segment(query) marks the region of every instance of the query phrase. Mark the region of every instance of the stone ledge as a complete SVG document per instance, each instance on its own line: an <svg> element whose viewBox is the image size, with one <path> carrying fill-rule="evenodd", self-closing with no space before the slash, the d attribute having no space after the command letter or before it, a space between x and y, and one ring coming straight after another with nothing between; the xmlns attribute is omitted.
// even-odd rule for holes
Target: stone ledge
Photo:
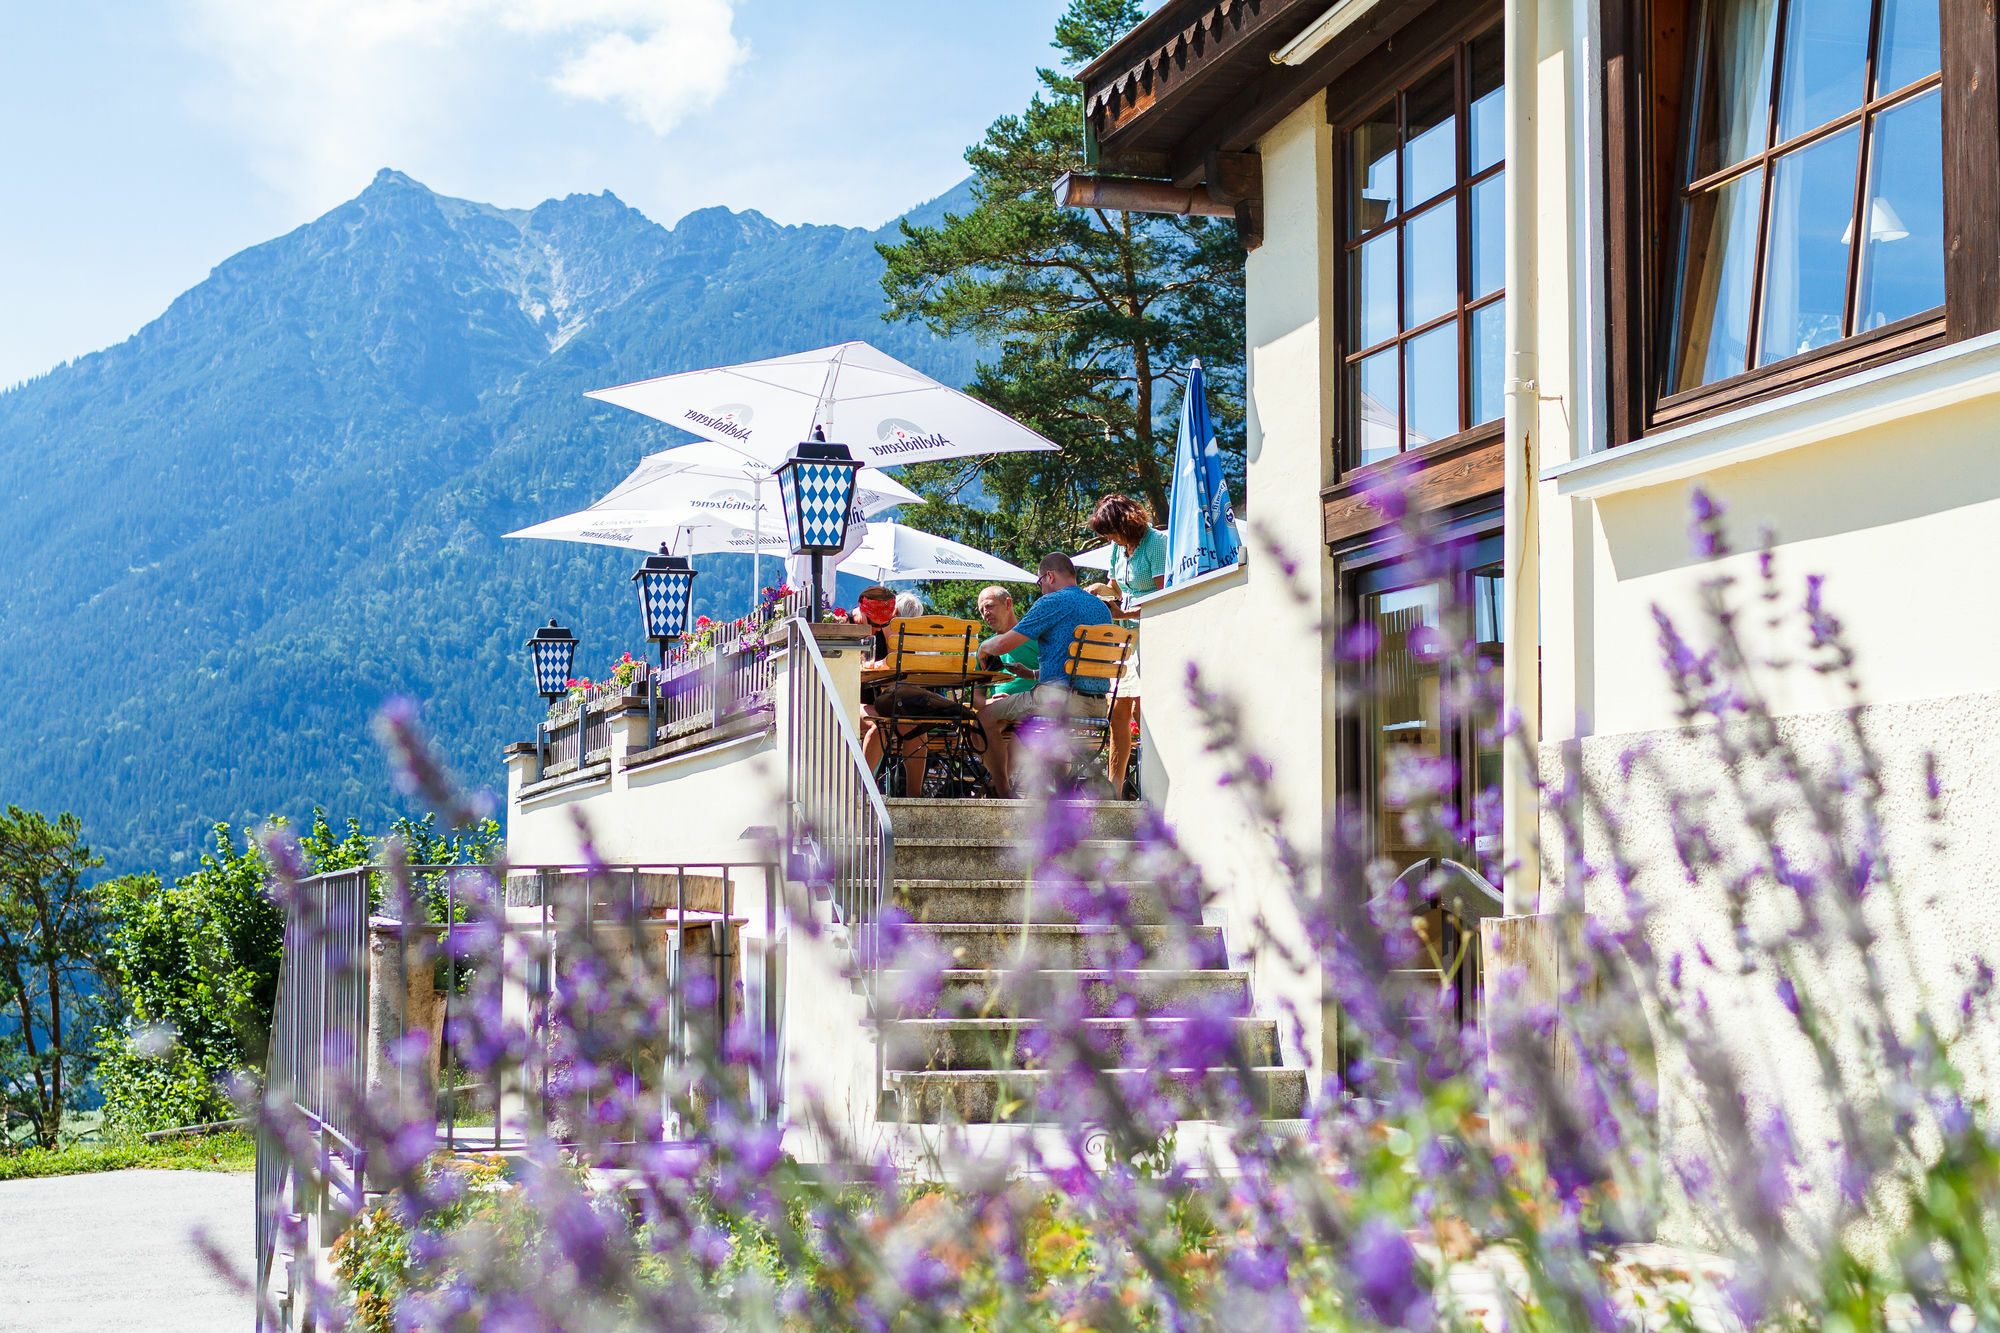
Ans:
<svg viewBox="0 0 2000 1333"><path fill-rule="evenodd" d="M578 769L574 769L524 785L518 795L518 800L525 801L574 785L584 785L608 779L611 771L610 759L602 759Z"/></svg>
<svg viewBox="0 0 2000 1333"><path fill-rule="evenodd" d="M627 754L622 770L627 771L767 732L775 731L775 717L772 711L761 710L739 718L732 719L719 726L667 741L648 749Z"/></svg>

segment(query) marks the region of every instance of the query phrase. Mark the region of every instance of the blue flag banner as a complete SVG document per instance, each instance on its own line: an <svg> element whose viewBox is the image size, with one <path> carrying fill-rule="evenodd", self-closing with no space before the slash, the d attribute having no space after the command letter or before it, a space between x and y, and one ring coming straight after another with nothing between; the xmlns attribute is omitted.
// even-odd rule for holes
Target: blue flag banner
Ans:
<svg viewBox="0 0 2000 1333"><path fill-rule="evenodd" d="M1241 555L1232 500L1227 487L1207 405L1203 372L1198 358L1190 364L1177 440L1167 531L1168 555L1167 587L1178 586L1204 574L1238 564Z"/></svg>

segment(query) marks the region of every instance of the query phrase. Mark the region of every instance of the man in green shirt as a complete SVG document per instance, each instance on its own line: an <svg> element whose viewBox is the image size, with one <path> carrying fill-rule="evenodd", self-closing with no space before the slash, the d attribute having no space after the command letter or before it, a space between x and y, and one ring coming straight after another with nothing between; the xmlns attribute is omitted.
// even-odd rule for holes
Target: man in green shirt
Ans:
<svg viewBox="0 0 2000 1333"><path fill-rule="evenodd" d="M990 693L996 696L1018 694L1032 689L1038 680L1038 654L1036 641L1029 639L1000 655L1003 670L1012 670L1014 674L990 687ZM979 614L983 622L997 634L1012 630L1018 621L1012 594L1001 586L991 585L981 590L977 604Z"/></svg>

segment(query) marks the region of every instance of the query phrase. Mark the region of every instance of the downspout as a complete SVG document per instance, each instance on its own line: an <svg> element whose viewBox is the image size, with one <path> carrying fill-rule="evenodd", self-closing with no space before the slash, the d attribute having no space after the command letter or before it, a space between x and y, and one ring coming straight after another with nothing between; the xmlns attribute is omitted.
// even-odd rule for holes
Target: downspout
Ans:
<svg viewBox="0 0 2000 1333"><path fill-rule="evenodd" d="M1506 156L1506 391L1504 412L1503 573L1507 624L1502 676L1502 709L1515 727L1502 779L1504 876L1503 911L1508 916L1535 914L1540 908L1539 792L1526 765L1536 762L1539 751L1540 640L1538 599L1536 478L1538 470L1537 243L1537 192L1536 130L1539 0L1509 0L1505 18Z"/></svg>

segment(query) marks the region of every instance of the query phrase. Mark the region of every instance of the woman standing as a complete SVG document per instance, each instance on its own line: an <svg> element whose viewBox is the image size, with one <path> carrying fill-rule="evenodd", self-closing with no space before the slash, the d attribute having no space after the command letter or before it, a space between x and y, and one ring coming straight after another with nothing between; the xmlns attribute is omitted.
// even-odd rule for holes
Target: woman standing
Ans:
<svg viewBox="0 0 2000 1333"><path fill-rule="evenodd" d="M1087 524L1094 533L1112 542L1111 575L1117 594L1117 614L1138 615L1135 600L1164 588L1168 566L1166 535L1153 527L1145 503L1124 494L1111 494L1099 501ZM1128 665L1126 678L1120 685L1110 718L1111 730L1107 774L1114 793L1123 794L1139 713L1140 684L1135 663Z"/></svg>
<svg viewBox="0 0 2000 1333"><path fill-rule="evenodd" d="M1112 543L1111 575L1121 597L1123 612L1137 613L1131 602L1164 587L1169 564L1165 534L1151 526L1149 511L1143 502L1122 494L1112 494L1101 499L1087 523L1092 532Z"/></svg>

